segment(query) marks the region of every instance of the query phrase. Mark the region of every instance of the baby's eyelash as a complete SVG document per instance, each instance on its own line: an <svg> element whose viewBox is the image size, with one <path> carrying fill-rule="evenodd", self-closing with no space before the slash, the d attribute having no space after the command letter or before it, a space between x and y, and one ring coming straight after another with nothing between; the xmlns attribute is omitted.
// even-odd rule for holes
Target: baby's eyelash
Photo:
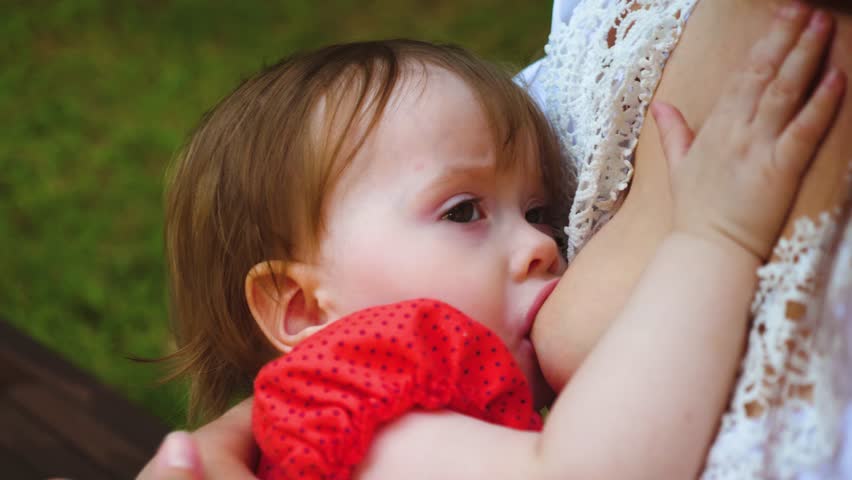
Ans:
<svg viewBox="0 0 852 480"><path fill-rule="evenodd" d="M548 224L552 223L552 216L550 211L550 207L546 205L542 205L530 208L525 212L525 217L526 221L532 224Z"/></svg>
<svg viewBox="0 0 852 480"><path fill-rule="evenodd" d="M484 215L480 207L481 199L477 198L468 198L458 202L448 209L447 212L442 215L441 219L457 223L470 223L480 220Z"/></svg>

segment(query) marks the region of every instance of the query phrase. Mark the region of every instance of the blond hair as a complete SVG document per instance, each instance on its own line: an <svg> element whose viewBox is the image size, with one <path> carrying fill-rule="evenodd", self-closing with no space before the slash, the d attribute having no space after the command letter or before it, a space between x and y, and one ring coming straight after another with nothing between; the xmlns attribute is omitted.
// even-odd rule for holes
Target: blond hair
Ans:
<svg viewBox="0 0 852 480"><path fill-rule="evenodd" d="M300 260L314 252L322 236L324 201L370 131L376 125L403 72L403 66L434 66L458 76L474 91L490 124L499 151L498 168L511 167L517 160L516 146L528 137L537 147L537 169L552 197L551 204L567 212L575 178L563 165L554 131L528 95L502 69L474 57L460 48L406 40L391 40L330 46L310 53L296 55L264 69L241 84L204 117L170 171L166 200L166 240L173 322L178 350L168 357L175 362L174 376L190 376L190 420L205 420L224 411L237 396L250 394L253 378L264 363L279 355L255 324L244 297L244 278L253 266L267 259ZM563 226L567 218L554 219Z"/></svg>

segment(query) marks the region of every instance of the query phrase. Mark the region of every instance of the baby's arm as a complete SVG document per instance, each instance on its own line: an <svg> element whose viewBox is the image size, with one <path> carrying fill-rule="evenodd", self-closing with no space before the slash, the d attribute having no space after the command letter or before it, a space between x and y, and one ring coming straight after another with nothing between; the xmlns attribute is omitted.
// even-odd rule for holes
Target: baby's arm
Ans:
<svg viewBox="0 0 852 480"><path fill-rule="evenodd" d="M754 269L767 257L807 164L832 119L845 84L842 74L828 74L804 107L799 108L830 36L827 28L806 28L807 17L780 18L769 35L755 47L750 67L736 76L702 132L691 146L691 134L673 108L658 104L656 110L671 167L675 215L674 230L662 245L621 314L557 400L541 435L515 432L454 414L408 416L377 441L360 478L517 478L677 478L696 476L732 382L747 322L748 303L754 288ZM418 432L409 438L393 432Z"/></svg>

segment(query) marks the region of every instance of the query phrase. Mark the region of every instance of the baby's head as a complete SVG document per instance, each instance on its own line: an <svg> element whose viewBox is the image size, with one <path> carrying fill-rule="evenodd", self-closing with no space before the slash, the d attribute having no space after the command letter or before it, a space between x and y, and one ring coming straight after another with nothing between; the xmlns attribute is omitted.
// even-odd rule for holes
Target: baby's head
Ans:
<svg viewBox="0 0 852 480"><path fill-rule="evenodd" d="M505 72L457 48L397 40L332 46L272 65L243 83L204 118L173 169L167 200L166 234L180 370L191 375L191 410L203 416L220 412L235 395L250 391L252 379L262 365L330 322L365 307L420 297L434 298L449 303L494 330L507 345L535 385L539 373L528 337L532 315L564 266L554 238L565 224L574 177L563 167L555 134L532 100Z"/></svg>

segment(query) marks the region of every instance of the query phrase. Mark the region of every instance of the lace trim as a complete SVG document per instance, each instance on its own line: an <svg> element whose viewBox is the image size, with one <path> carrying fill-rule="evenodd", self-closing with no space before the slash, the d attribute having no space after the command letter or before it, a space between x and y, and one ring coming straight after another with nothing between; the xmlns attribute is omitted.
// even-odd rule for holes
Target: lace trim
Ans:
<svg viewBox="0 0 852 480"><path fill-rule="evenodd" d="M619 206L619 193L626 189L632 176L633 153L648 105L658 84L665 62L679 38L688 13L695 4L695 0L662 0L645 2L601 0L588 0L580 3L575 9L568 24L556 22L551 33L541 74L541 85L545 103L545 110L560 137L564 154L576 164L579 185L570 213L567 254L570 260L592 235L609 219Z"/></svg>
<svg viewBox="0 0 852 480"><path fill-rule="evenodd" d="M833 384L838 395L852 401L852 348L852 289L852 215L850 215L834 256L832 270L828 280L824 310L821 316L827 323L825 330L826 334L820 337L822 344L827 345L829 350L835 354Z"/></svg>
<svg viewBox="0 0 852 480"><path fill-rule="evenodd" d="M828 279L825 302L820 317L824 322L819 331L818 342L832 358L830 367L832 384L835 399L840 399L846 404L844 416L833 453L828 463L813 471L814 478L852 478L852 377L850 373L852 369L852 216L847 216L845 231L842 234L833 261L833 269Z"/></svg>
<svg viewBox="0 0 852 480"><path fill-rule="evenodd" d="M826 345L823 330L816 328L814 311L818 311L819 274L837 231L836 217L823 212L815 222L806 217L796 220L792 238L780 240L774 251L775 260L758 270L759 285L752 306L753 324L749 334L747 352L741 364L741 372L728 410L723 417L719 433L709 455L703 479L766 478L795 478L796 472L815 467L829 460L837 445L842 406L831 380L833 350L841 339L834 334L834 346Z"/></svg>

